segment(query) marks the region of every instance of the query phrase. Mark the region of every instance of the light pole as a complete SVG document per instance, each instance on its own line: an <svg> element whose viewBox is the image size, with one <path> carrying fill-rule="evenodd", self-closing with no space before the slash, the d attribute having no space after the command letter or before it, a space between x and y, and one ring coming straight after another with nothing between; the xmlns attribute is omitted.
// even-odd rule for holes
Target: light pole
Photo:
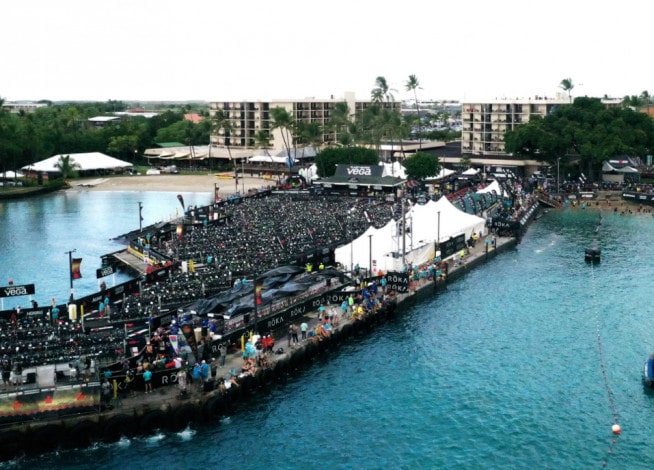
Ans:
<svg viewBox="0 0 654 470"><path fill-rule="evenodd" d="M241 160L241 176L242 190L243 196L245 196L244 179L244 157L242 157Z"/></svg>
<svg viewBox="0 0 654 470"><path fill-rule="evenodd" d="M561 157L557 157L556 160L556 195L559 196L559 192L561 189L561 183L559 180L559 165L561 162Z"/></svg>
<svg viewBox="0 0 654 470"><path fill-rule="evenodd" d="M65 252L68 254L69 260L69 268L70 290L70 295L69 300L71 304L74 300L74 292L73 281L74 279L73 274L72 257L72 253L76 252L76 249L75 249Z"/></svg>
<svg viewBox="0 0 654 470"><path fill-rule="evenodd" d="M368 236L369 240L369 272L368 276L371 277L372 277L372 240L373 234L369 234Z"/></svg>
<svg viewBox="0 0 654 470"><path fill-rule="evenodd" d="M440 211L437 211L437 237L436 246L437 256L441 256L438 254L440 251Z"/></svg>
<svg viewBox="0 0 654 470"><path fill-rule="evenodd" d="M142 210L143 206L141 201L138 202L139 212L139 231L142 232L142 221L143 223Z"/></svg>

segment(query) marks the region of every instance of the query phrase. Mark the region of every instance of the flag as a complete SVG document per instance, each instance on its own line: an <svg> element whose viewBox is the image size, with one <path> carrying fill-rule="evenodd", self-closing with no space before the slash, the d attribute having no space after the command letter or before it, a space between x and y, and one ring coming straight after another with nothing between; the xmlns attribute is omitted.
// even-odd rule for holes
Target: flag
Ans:
<svg viewBox="0 0 654 470"><path fill-rule="evenodd" d="M71 274L73 279L78 279L82 278L81 269L82 258L73 258L71 264Z"/></svg>
<svg viewBox="0 0 654 470"><path fill-rule="evenodd" d="M178 194L177 197L184 211L185 211L185 206L183 196L180 194Z"/></svg>
<svg viewBox="0 0 654 470"><path fill-rule="evenodd" d="M287 158L287 164L289 169L291 169L292 168L294 164L294 160L290 153L289 154Z"/></svg>
<svg viewBox="0 0 654 470"><path fill-rule="evenodd" d="M262 298L263 278L257 278L255 282L255 301L256 305L261 305L263 301Z"/></svg>

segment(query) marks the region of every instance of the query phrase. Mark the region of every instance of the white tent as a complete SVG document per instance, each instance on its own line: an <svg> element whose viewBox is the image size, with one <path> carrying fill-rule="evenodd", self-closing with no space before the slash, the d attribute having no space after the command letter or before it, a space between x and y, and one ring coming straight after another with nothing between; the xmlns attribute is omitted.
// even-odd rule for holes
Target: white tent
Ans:
<svg viewBox="0 0 654 470"><path fill-rule="evenodd" d="M32 171L54 173L60 173L60 169L55 168L61 157L69 156L71 164L75 164L77 170L81 171L106 170L111 170L132 167L134 164L117 159L99 152L94 152L90 153L82 153L60 154L30 165L22 167L23 170Z"/></svg>
<svg viewBox="0 0 654 470"><path fill-rule="evenodd" d="M392 258L392 253L398 250L397 243L398 243L396 222L392 220L379 230L371 226L360 236L350 243L337 248L335 251L335 260L345 266L349 269L353 266L358 264L362 269L368 269L372 260L373 268L385 270L390 269L385 261L386 258Z"/></svg>
<svg viewBox="0 0 654 470"><path fill-rule="evenodd" d="M335 259L349 270L351 266L358 264L362 268L368 269L372 259L373 268L386 271L401 269L403 244L406 243L405 261L420 264L428 261L434 254L433 245L440 234L440 242L446 241L451 237L464 234L467 241L475 233L485 233L485 219L461 211L451 204L445 196L437 202L430 201L426 204L413 206L407 215L407 238L403 241L397 230L397 222L392 220L380 229L370 227L359 237L349 244L339 247L335 251ZM440 230L438 226L440 220Z"/></svg>
<svg viewBox="0 0 654 470"><path fill-rule="evenodd" d="M473 233L485 232L484 231L486 221L482 218L471 214L466 213L458 209L445 197L441 197L437 202L430 201L426 204L422 205L415 205L410 212L412 220L412 235L416 241L425 240L431 240L435 241L440 237L439 243L447 240L451 237L464 233L466 240L471 237Z"/></svg>
<svg viewBox="0 0 654 470"><path fill-rule="evenodd" d="M383 171L382 176L393 176L405 179L407 178L406 171L404 167L401 163L396 161L397 162L388 163L380 162L379 165L384 167Z"/></svg>
<svg viewBox="0 0 654 470"><path fill-rule="evenodd" d="M22 178L23 176L23 174L19 172L10 171L6 171L8 172L0 173L0 178L5 178L9 179Z"/></svg>
<svg viewBox="0 0 654 470"><path fill-rule="evenodd" d="M489 185L477 191L477 193L482 193L482 194L494 192L499 196L503 197L507 197L506 192L502 190L502 189L497 181L498 180L493 180Z"/></svg>
<svg viewBox="0 0 654 470"><path fill-rule="evenodd" d="M425 177L425 181L434 181L442 179L455 173L455 171L444 168L441 168L440 174L434 177L426 178Z"/></svg>
<svg viewBox="0 0 654 470"><path fill-rule="evenodd" d="M290 153L291 159L295 160L299 159L308 158L312 158L316 157L318 153L317 149L313 147L308 146L306 147L298 147L297 149L293 148L288 149L284 149L278 152L275 156L284 158L284 162L286 162Z"/></svg>
<svg viewBox="0 0 654 470"><path fill-rule="evenodd" d="M276 156L270 155L256 155L248 159L248 162L270 163L287 164L287 157Z"/></svg>

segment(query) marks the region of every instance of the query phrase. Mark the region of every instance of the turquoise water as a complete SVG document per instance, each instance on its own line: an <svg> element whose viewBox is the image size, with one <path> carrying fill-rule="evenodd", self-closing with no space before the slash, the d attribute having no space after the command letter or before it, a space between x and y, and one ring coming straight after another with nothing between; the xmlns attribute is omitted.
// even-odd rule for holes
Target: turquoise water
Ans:
<svg viewBox="0 0 654 470"><path fill-rule="evenodd" d="M344 469L413 468L601 468L654 468L654 449L651 438L654 395L646 394L640 377L643 360L654 348L654 320L650 284L654 218L642 215L624 217L605 212L599 234L595 234L599 213L576 209L548 213L530 227L520 245L452 283L446 291L400 311L394 319L370 333L356 337L247 403L242 403L224 419L177 434L165 434L72 452L60 452L0 465L0 468L115 468L148 469L160 465L188 468L260 469L340 468ZM597 235L602 251L602 264L592 266L583 262L583 251ZM616 418L624 430L618 438L610 432Z"/></svg>
<svg viewBox="0 0 654 470"><path fill-rule="evenodd" d="M98 291L99 281L96 277L96 269L101 268L101 255L124 249L125 245L111 239L139 228L138 201L143 202L143 227L162 221L168 221L182 214L182 210L177 198L178 193L80 191L62 191L55 194L15 201L0 201L0 244L2 251L0 258L0 286L7 286L11 278L15 285L35 284L36 290L34 298L41 305L49 305L52 296L62 303L70 295L69 259L68 251L75 250L73 258L82 258L82 279L74 281L75 297L81 297ZM182 193L186 205L208 205L211 201L210 193ZM30 298L13 298L3 300L4 309L11 309L17 305L28 306ZM120 273L105 279L106 284L111 286L129 279L128 275Z"/></svg>

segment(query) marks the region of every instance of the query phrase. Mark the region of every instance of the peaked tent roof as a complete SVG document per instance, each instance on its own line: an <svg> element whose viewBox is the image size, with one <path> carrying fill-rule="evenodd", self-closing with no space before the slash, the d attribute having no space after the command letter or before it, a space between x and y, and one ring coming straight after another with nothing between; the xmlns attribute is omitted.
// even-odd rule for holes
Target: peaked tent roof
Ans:
<svg viewBox="0 0 654 470"><path fill-rule="evenodd" d="M473 232L479 232L484 230L486 220L475 215L469 214L458 209L445 197L441 197L437 202L430 201L424 205L415 205L410 212L412 216L412 226L413 236L418 240L435 240L440 237L439 242L445 241L452 237L465 232L466 239L470 237ZM440 221L440 229L438 226Z"/></svg>
<svg viewBox="0 0 654 470"><path fill-rule="evenodd" d="M602 171L605 172L610 172L614 171L622 173L638 173L638 170L630 166L626 165L622 167L615 166L610 163L611 162L605 161L603 163Z"/></svg>
<svg viewBox="0 0 654 470"><path fill-rule="evenodd" d="M61 157L67 156L78 165L78 170L83 171L87 171L105 169L128 168L134 165L128 162L117 159L99 152L93 152L89 153L81 153L59 154L36 163L22 167L23 170L53 173L60 173L60 170L55 167Z"/></svg>

